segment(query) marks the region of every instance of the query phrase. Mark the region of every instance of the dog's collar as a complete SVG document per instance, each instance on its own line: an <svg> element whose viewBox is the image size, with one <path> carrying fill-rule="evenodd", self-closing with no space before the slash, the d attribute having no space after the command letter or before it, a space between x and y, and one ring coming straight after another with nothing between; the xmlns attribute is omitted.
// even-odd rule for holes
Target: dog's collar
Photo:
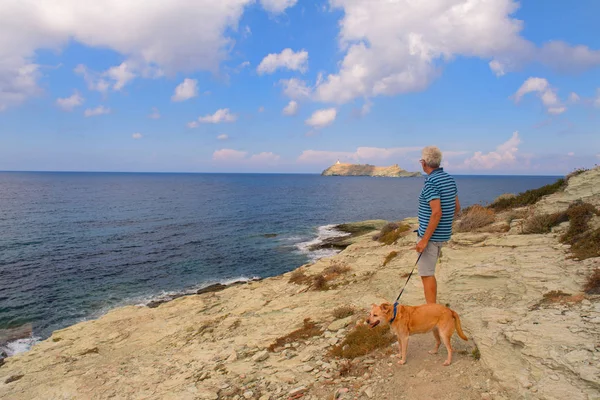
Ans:
<svg viewBox="0 0 600 400"><path fill-rule="evenodd" d="M396 318L397 314L397 310L398 302L396 302L394 303L393 316L389 323L393 323Z"/></svg>

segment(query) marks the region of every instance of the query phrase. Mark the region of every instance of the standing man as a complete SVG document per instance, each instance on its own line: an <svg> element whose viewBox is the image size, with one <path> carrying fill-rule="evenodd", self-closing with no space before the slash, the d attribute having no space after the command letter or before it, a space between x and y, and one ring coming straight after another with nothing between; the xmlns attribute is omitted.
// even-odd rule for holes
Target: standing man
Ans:
<svg viewBox="0 0 600 400"><path fill-rule="evenodd" d="M422 157L420 161L423 170L427 175L419 199L418 222L419 220L418 239L416 251L421 254L418 264L418 270L422 280L425 298L427 303L437 303L437 282L435 276L435 268L443 244L451 239L453 220L460 210L460 205L457 194L457 187L454 179L441 168L442 154L438 147L429 146L422 149Z"/></svg>

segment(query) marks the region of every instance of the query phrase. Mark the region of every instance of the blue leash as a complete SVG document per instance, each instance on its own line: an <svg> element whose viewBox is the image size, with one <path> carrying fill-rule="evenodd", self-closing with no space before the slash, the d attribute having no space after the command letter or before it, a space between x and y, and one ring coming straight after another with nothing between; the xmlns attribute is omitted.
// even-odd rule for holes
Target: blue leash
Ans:
<svg viewBox="0 0 600 400"><path fill-rule="evenodd" d="M397 315L397 307L399 303L398 302L410 279L423 253L420 253L415 265L411 271L409 275L405 284L400 293L397 297L394 304L393 314L393 318L391 319L389 323L393 323Z"/></svg>

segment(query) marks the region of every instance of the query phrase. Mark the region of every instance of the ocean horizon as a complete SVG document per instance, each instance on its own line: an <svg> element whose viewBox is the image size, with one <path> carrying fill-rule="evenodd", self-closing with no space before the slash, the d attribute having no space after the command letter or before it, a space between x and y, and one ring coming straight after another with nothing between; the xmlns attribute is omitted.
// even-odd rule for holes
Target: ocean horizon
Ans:
<svg viewBox="0 0 600 400"><path fill-rule="evenodd" d="M180 293L191 293L208 285L275 276L336 252L330 249L314 250L314 246L327 238L341 234L334 226L341 223L372 219L398 220L416 215L418 195L424 178L323 177L318 174L266 173L78 172L73 171L53 172L0 172L0 330L31 329L30 338L0 344L10 355L27 350L34 341L46 338L54 331L84 320L96 318L113 308L126 305L143 305L157 299L167 299ZM456 175L462 207L477 203L488 203L502 193L523 191L554 182L558 176Z"/></svg>

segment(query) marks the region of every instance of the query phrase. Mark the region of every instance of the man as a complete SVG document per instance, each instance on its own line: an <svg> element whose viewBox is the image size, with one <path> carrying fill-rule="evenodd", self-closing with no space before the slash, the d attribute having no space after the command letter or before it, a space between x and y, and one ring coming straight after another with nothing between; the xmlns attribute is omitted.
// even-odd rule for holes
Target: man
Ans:
<svg viewBox="0 0 600 400"><path fill-rule="evenodd" d="M435 268L443 244L450 240L454 218L460 210L460 205L457 194L457 187L454 179L441 168L442 154L436 146L429 146L423 149L421 163L423 171L427 174L424 185L419 197L419 208L418 215L419 225L418 234L419 238L416 247L416 251L421 254L418 264L418 270L422 280L425 298L427 303L437 303L437 282L435 276Z"/></svg>

